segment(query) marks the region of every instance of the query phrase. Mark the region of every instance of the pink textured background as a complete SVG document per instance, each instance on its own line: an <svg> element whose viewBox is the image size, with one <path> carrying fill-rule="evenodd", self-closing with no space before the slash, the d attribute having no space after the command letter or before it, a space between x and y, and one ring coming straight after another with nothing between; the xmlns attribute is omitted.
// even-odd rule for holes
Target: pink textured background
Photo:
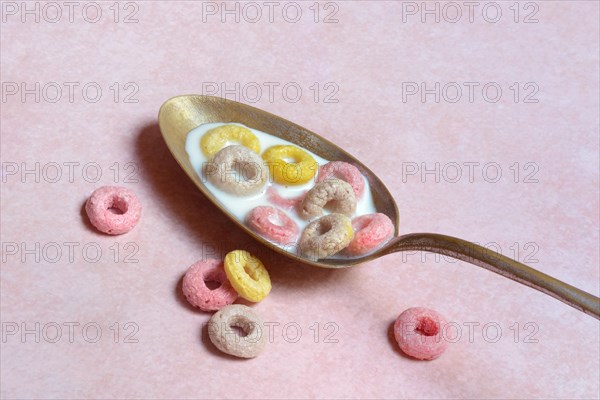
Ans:
<svg viewBox="0 0 600 400"><path fill-rule="evenodd" d="M180 278L187 267L201 257L238 248L261 252L255 243L221 215L191 184L168 153L155 122L159 106L170 96L202 92L203 83L268 82L297 82L304 90L297 104L284 100L279 90L272 103L265 92L255 105L310 128L349 150L382 178L399 204L402 233L424 231L444 233L483 243L496 242L508 256L515 242L523 261L529 241L540 247L532 266L594 294L599 294L599 58L598 1L538 2L537 24L514 23L510 3L502 3L503 17L496 25L483 20L480 6L473 22L419 22L419 14L402 23L402 2L338 2L337 24L314 23L310 3L302 3L303 16L297 24L287 23L278 12L273 23L221 22L213 15L203 24L201 2L138 2L137 24L114 23L109 2L101 4L105 14L97 24L85 22L78 11L73 22L37 23L8 15L1 25L1 82L29 83L97 82L104 91L98 103L86 103L78 90L72 103L65 97L56 103L11 95L1 102L2 162L44 166L52 162L99 163L103 173L98 183L87 183L78 167L72 183L65 173L56 184L30 176L2 175L2 217L1 318L4 328L78 322L72 344L66 326L58 343L3 333L1 348L1 391L3 398L499 398L598 398L599 390L600 331L598 321L538 292L468 264L398 253L350 270L329 271L300 266L274 255L264 256L273 280L273 293L255 308L266 321L279 323L273 341L259 358L246 362L222 356L208 341L202 328L211 315L191 309L180 294ZM462 327L462 337L434 362L416 362L401 355L389 332L397 313L415 304L434 308ZM137 229L121 237L106 237L92 230L81 213L82 203L97 186L116 183L110 167L117 161L122 168L118 181L138 193L145 209ZM504 93L495 105L477 96L473 102L402 101L402 82L499 82ZM479 170L472 184L464 177L456 183L401 177L401 163L497 162L504 174L498 183L486 183ZM4 251L10 243L80 243L71 263L66 253L56 262ZM514 82L538 84L537 104L514 103L509 87ZM536 163L538 183L514 183L511 164ZM136 83L138 103L113 102L112 83ZM94 242L104 250L98 263L84 260L80 246ZM282 336L282 326L293 321L302 328L302 338L291 344ZM87 343L80 329L88 322L103 328L98 343ZM482 337L483 324L496 322L503 332L496 344ZM338 84L337 103L322 102L326 82ZM124 323L136 323L138 343L124 343ZM123 183L126 162L136 163L138 183ZM324 343L326 322L337 324L336 343ZM137 263L124 263L130 241L138 245ZM309 87L317 81L322 91L317 103ZM465 323L480 323L471 342ZM535 326L537 343L523 342ZM120 323L118 344L109 326ZM116 263L109 246L121 249ZM519 338L515 344L514 323L519 323ZM314 324L319 323L319 338L315 344ZM530 12L521 6L521 19Z"/></svg>

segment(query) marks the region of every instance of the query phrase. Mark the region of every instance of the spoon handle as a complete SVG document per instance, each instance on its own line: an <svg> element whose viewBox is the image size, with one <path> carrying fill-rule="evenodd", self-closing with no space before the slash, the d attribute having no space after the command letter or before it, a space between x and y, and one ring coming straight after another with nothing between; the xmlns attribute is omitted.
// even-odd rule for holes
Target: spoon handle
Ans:
<svg viewBox="0 0 600 400"><path fill-rule="evenodd" d="M402 251L425 251L445 255L474 264L538 290L558 299L563 302L600 320L600 299L586 292L489 249L461 239L445 235L426 233L415 233L396 237L383 251L387 254Z"/></svg>

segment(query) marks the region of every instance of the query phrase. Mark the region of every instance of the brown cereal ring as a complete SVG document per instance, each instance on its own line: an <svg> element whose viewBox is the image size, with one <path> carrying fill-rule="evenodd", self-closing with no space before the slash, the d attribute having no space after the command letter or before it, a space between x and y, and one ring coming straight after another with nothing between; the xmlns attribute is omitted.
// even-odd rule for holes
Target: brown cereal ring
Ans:
<svg viewBox="0 0 600 400"><path fill-rule="evenodd" d="M205 173L210 181L222 190L231 194L244 196L254 194L258 192L263 188L267 181L267 169L263 164L262 159L254 152L246 147L239 145L232 145L224 148L217 152L212 163L209 163L205 166L213 166L212 170L209 173L209 168L205 168Z"/></svg>
<svg viewBox="0 0 600 400"><path fill-rule="evenodd" d="M328 179L315 185L305 196L302 202L300 212L300 216L305 219L309 219L323 215L325 206L332 212L343 214L349 216L353 214L356 208L356 197L353 189L351 185L344 181L339 179Z"/></svg>
<svg viewBox="0 0 600 400"><path fill-rule="evenodd" d="M349 183L353 187L357 200L361 198L364 191L364 179L357 167L349 163L338 161L332 161L320 167L317 183L329 178L339 178Z"/></svg>
<svg viewBox="0 0 600 400"><path fill-rule="evenodd" d="M209 321L208 330L210 340L218 349L225 353L242 358L252 358L258 356L264 348L266 343L266 335L263 329L264 326L262 320L251 308L244 305L235 304L226 306L214 314ZM243 333L239 334L234 330L237 326Z"/></svg>
<svg viewBox="0 0 600 400"><path fill-rule="evenodd" d="M304 230L298 243L300 254L301 255L310 259L315 260L328 257L342 250L352 241L354 234L350 218L342 214L333 213L322 217L308 224Z"/></svg>

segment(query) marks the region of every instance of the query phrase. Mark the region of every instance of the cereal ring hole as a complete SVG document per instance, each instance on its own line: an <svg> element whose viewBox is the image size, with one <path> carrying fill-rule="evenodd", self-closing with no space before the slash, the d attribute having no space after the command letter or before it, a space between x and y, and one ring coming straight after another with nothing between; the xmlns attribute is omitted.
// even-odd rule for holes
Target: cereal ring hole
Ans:
<svg viewBox="0 0 600 400"><path fill-rule="evenodd" d="M224 282L222 278L216 273L208 273L203 276L203 281L205 285L208 289L212 291L217 289L221 287L222 286Z"/></svg>
<svg viewBox="0 0 600 400"><path fill-rule="evenodd" d="M216 280L212 280L212 279L210 280L204 280L204 283L209 290L215 290L221 287L223 283Z"/></svg>
<svg viewBox="0 0 600 400"><path fill-rule="evenodd" d="M274 225L279 226L283 226L284 224L280 217L279 218L279 214L275 212L268 216L268 221Z"/></svg>
<svg viewBox="0 0 600 400"><path fill-rule="evenodd" d="M298 162L294 160L285 164L282 170L283 176L291 183L295 183L299 181L302 177L302 169Z"/></svg>
<svg viewBox="0 0 600 400"><path fill-rule="evenodd" d="M112 214L121 215L125 214L128 210L128 205L126 201L122 198L116 195L112 197L112 198L108 208L108 211L112 213Z"/></svg>
<svg viewBox="0 0 600 400"><path fill-rule="evenodd" d="M332 200L328 202L322 208L330 210L335 209L339 207L338 205L340 203L336 200Z"/></svg>
<svg viewBox="0 0 600 400"><path fill-rule="evenodd" d="M250 276L253 280L258 281L257 270L256 268L252 268L252 266L245 264L244 266L244 270L248 276Z"/></svg>
<svg viewBox="0 0 600 400"><path fill-rule="evenodd" d="M439 330L439 324L434 319L425 316L419 319L415 331L420 334L426 336L434 336L438 334Z"/></svg>
<svg viewBox="0 0 600 400"><path fill-rule="evenodd" d="M328 220L324 220L326 221L322 221L317 227L317 231L318 235L323 235L327 233L332 229L332 225L330 221Z"/></svg>
<svg viewBox="0 0 600 400"><path fill-rule="evenodd" d="M361 219L354 222L353 220L353 228L355 231L359 231L367 227L373 221L371 221L367 219Z"/></svg>
<svg viewBox="0 0 600 400"><path fill-rule="evenodd" d="M324 174L323 179L323 180L332 179L337 179L344 180L345 182L345 177L337 168L332 171L331 170L328 174Z"/></svg>
<svg viewBox="0 0 600 400"><path fill-rule="evenodd" d="M222 147L220 148L223 148L234 145L242 145L243 147L244 143L240 140L232 139L225 141Z"/></svg>
<svg viewBox="0 0 600 400"><path fill-rule="evenodd" d="M232 318L229 324L229 328L236 333L239 337L246 337L252 333L255 325L243 317L237 316Z"/></svg>
<svg viewBox="0 0 600 400"><path fill-rule="evenodd" d="M255 281L259 281L258 268L255 261L251 258L247 258L243 253L238 254L240 255L236 255L236 262L242 263L244 272L251 278Z"/></svg>
<svg viewBox="0 0 600 400"><path fill-rule="evenodd" d="M251 162L238 161L234 161L232 167L236 177L236 181L242 181L253 182L258 180L261 176L260 171L260 167L258 164Z"/></svg>

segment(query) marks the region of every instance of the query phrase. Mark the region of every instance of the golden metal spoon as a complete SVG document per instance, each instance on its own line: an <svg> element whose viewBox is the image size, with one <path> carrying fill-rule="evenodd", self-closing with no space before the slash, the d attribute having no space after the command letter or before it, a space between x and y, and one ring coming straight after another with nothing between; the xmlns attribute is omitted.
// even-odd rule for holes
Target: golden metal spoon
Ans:
<svg viewBox="0 0 600 400"><path fill-rule="evenodd" d="M337 146L305 128L272 114L241 103L216 97L188 95L175 97L165 102L159 112L159 125L164 139L174 157L182 168L201 191L233 221L258 241L272 250L309 265L327 268L341 268L356 265L392 253L402 251L425 251L449 256L484 268L548 294L579 310L600 319L600 299L590 294L491 250L467 241L444 235L428 233L415 233L398 236L398 211L394 200L388 190L376 175L358 160ZM326 159L349 162L356 166L369 181L377 211L386 214L395 224L395 236L382 248L374 253L362 257L350 259L324 259L312 261L286 251L268 241L251 230L228 211L212 194L204 185L189 161L185 148L186 136L193 129L202 124L216 122L236 122L287 140L307 149Z"/></svg>

